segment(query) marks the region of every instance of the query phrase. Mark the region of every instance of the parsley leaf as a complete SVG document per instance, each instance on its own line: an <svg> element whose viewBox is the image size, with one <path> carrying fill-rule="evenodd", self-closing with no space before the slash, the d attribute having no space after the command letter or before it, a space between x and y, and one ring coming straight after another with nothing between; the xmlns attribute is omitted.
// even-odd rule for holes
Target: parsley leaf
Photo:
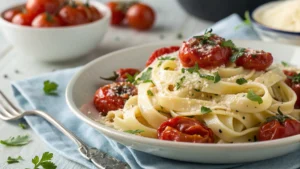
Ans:
<svg viewBox="0 0 300 169"><path fill-rule="evenodd" d="M27 125L23 123L20 123L18 124L20 128L25 129L27 129Z"/></svg>
<svg viewBox="0 0 300 169"><path fill-rule="evenodd" d="M101 79L111 81L115 81L119 76L114 70L113 73L115 75L105 78L107 77L100 77Z"/></svg>
<svg viewBox="0 0 300 169"><path fill-rule="evenodd" d="M58 87L58 84L54 82L52 82L48 80L46 81L44 81L44 85L43 89L45 94L50 95L57 95L56 91Z"/></svg>
<svg viewBox="0 0 300 169"><path fill-rule="evenodd" d="M159 57L158 60L175 60L177 59L169 56L165 56L167 57Z"/></svg>
<svg viewBox="0 0 300 169"><path fill-rule="evenodd" d="M169 67L165 67L164 70L169 70L171 68Z"/></svg>
<svg viewBox="0 0 300 169"><path fill-rule="evenodd" d="M198 73L199 67L197 63L192 67L187 69L186 69L190 74L191 72L191 74L195 72Z"/></svg>
<svg viewBox="0 0 300 169"><path fill-rule="evenodd" d="M185 69L183 67L181 70L182 73L185 73Z"/></svg>
<svg viewBox="0 0 300 169"><path fill-rule="evenodd" d="M199 75L201 76L199 77L204 78L208 80L213 80L214 82L214 76L202 74Z"/></svg>
<svg viewBox="0 0 300 169"><path fill-rule="evenodd" d="M233 63L240 57L243 55L246 49L244 48L236 48L234 53L233 54L230 58L230 61Z"/></svg>
<svg viewBox="0 0 300 169"><path fill-rule="evenodd" d="M35 156L32 160L33 165L34 163L34 169L39 169L37 168L41 166L45 169L55 169L58 167L52 162L51 161L53 157L53 153L45 152L42 156L40 160L38 156Z"/></svg>
<svg viewBox="0 0 300 169"><path fill-rule="evenodd" d="M213 35L212 30L213 29L209 29L205 30L205 31L204 35L196 36L192 37L198 39L199 39L202 44L205 44L216 45L214 41L209 40L209 38Z"/></svg>
<svg viewBox="0 0 300 169"><path fill-rule="evenodd" d="M300 83L300 73L297 74L291 77L287 77L291 79L293 83Z"/></svg>
<svg viewBox="0 0 300 169"><path fill-rule="evenodd" d="M237 30L242 27L245 26L251 26L252 22L251 23L250 15L249 11L245 11L244 16L245 19L244 19L243 23L236 26L235 29L236 30Z"/></svg>
<svg viewBox="0 0 300 169"><path fill-rule="evenodd" d="M144 130L136 129L138 130L127 130L123 131L131 134L138 134L144 132Z"/></svg>
<svg viewBox="0 0 300 169"><path fill-rule="evenodd" d="M185 78L185 76L181 77L179 82L176 83L176 90L180 89Z"/></svg>
<svg viewBox="0 0 300 169"><path fill-rule="evenodd" d="M146 71L142 73L141 77L136 80L140 81L144 82L142 83L152 82L151 77L152 69L150 66Z"/></svg>
<svg viewBox="0 0 300 169"><path fill-rule="evenodd" d="M254 93L252 90L249 90L247 94L247 98L252 101L257 102L260 104L264 103L263 102L262 98Z"/></svg>
<svg viewBox="0 0 300 169"><path fill-rule="evenodd" d="M236 80L236 83L240 85L247 83L247 80L244 78L240 78Z"/></svg>
<svg viewBox="0 0 300 169"><path fill-rule="evenodd" d="M154 96L153 92L151 90L147 90L147 95L150 96Z"/></svg>
<svg viewBox="0 0 300 169"><path fill-rule="evenodd" d="M203 106L201 108L201 113L206 114L212 112L212 110L210 108Z"/></svg>
<svg viewBox="0 0 300 169"><path fill-rule="evenodd" d="M199 89L194 89L194 91L198 92L202 91Z"/></svg>
<svg viewBox="0 0 300 169"><path fill-rule="evenodd" d="M289 66L290 65L286 62L282 61L281 64L285 67Z"/></svg>
<svg viewBox="0 0 300 169"><path fill-rule="evenodd" d="M138 74L139 73L134 74L134 76L131 75L127 73L126 76L127 77L126 81L130 83L134 83L135 79Z"/></svg>
<svg viewBox="0 0 300 169"><path fill-rule="evenodd" d="M214 83L216 83L220 81L221 79L220 74L219 76L218 72L214 73L215 76L214 77Z"/></svg>
<svg viewBox="0 0 300 169"><path fill-rule="evenodd" d="M24 160L23 159L21 156L19 156L16 158L14 158L9 156L7 160L7 162L8 164L19 163L20 160Z"/></svg>
<svg viewBox="0 0 300 169"><path fill-rule="evenodd" d="M231 41L233 40L225 40L227 41L223 41L221 44L221 46L226 47L232 48L232 49L236 48L235 44Z"/></svg>
<svg viewBox="0 0 300 169"><path fill-rule="evenodd" d="M8 139L4 140L0 140L0 143L7 146L22 146L27 144L31 141L30 140L28 135L23 135L25 136L17 136L16 138L14 137L9 137Z"/></svg>

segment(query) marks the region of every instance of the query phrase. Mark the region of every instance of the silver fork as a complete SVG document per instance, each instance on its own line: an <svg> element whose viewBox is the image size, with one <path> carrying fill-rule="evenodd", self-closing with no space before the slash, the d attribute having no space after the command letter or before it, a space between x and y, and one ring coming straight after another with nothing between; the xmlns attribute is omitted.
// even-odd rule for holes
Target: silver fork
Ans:
<svg viewBox="0 0 300 169"><path fill-rule="evenodd" d="M92 161L98 168L103 169L125 169L130 168L127 163L122 162L111 156L94 148L90 148L84 143L76 136L65 128L61 124L48 114L44 112L39 110L23 111L23 112L18 109L0 90L0 119L7 121L16 120L22 118L27 115L37 115L42 117L45 119L67 136L78 145L78 150L83 157L88 160Z"/></svg>

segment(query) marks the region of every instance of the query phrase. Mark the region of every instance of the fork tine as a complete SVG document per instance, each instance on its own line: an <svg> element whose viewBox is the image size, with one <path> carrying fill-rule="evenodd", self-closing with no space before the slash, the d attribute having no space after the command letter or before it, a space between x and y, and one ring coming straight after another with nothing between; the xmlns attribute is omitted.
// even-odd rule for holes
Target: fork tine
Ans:
<svg viewBox="0 0 300 169"><path fill-rule="evenodd" d="M7 107L6 105L5 107L8 112L7 108L8 109L13 113L11 114L18 115L20 114L20 110L15 106L14 105L2 92L3 91L0 91L0 95L7 104L6 103ZM4 103L3 106L5 105Z"/></svg>
<svg viewBox="0 0 300 169"><path fill-rule="evenodd" d="M0 113L4 118L7 117L5 118L10 118L15 117L6 109L8 108L5 108L1 103L0 106Z"/></svg>

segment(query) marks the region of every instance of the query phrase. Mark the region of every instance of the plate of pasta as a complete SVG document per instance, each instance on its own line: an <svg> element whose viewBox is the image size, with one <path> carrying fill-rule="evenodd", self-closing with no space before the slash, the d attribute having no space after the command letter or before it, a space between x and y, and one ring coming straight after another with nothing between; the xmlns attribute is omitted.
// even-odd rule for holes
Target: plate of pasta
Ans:
<svg viewBox="0 0 300 169"><path fill-rule="evenodd" d="M185 41L161 42L134 47L114 52L101 57L84 66L72 79L67 87L66 96L67 102L72 111L81 119L103 134L118 142L131 148L162 157L183 161L207 163L234 163L255 161L280 156L300 149L300 48L291 45L253 41L231 40L222 38L209 30L202 35L192 37Z"/></svg>

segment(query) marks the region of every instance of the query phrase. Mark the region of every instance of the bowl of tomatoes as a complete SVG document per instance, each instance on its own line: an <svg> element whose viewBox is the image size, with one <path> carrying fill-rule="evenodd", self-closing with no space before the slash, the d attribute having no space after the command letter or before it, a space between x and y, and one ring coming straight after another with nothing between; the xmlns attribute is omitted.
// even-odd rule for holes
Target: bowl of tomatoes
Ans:
<svg viewBox="0 0 300 169"><path fill-rule="evenodd" d="M44 0L27 0L26 4L17 4L12 7L1 11L0 24L3 34L10 43L23 55L33 57L39 60L54 62L69 60L84 56L90 52L98 46L107 31L109 25L111 14L110 10L106 5L96 1L86 1Z"/></svg>

